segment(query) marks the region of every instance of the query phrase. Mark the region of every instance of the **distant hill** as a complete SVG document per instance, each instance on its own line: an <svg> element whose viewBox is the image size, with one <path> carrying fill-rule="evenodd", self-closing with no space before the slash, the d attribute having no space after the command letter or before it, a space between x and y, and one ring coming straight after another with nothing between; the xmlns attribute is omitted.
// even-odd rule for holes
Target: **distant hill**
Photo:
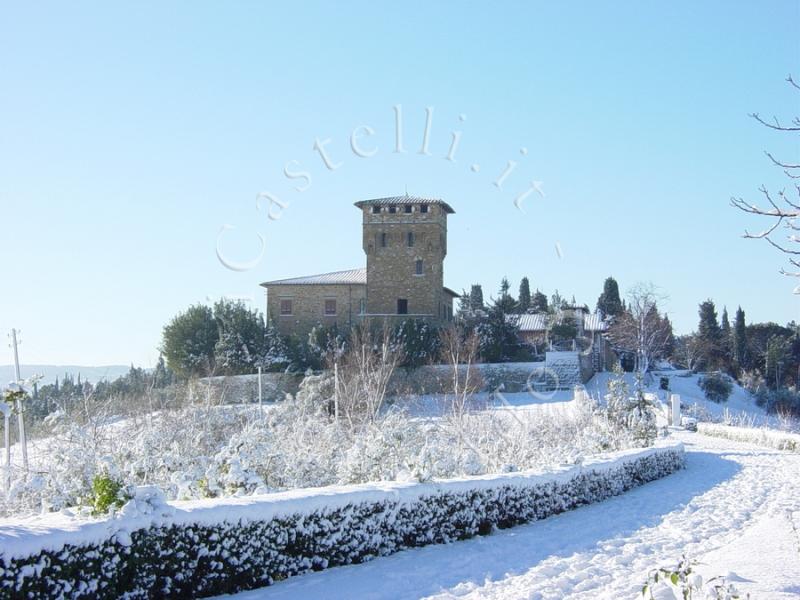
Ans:
<svg viewBox="0 0 800 600"><path fill-rule="evenodd" d="M124 365L92 366L58 365L21 365L20 369L22 378L25 379L35 374L43 375L40 385L53 383L57 377L62 380L66 372L76 378L79 373L82 381L89 381L93 383L102 380L112 380L129 372L130 366ZM14 380L14 365L0 365L0 387Z"/></svg>

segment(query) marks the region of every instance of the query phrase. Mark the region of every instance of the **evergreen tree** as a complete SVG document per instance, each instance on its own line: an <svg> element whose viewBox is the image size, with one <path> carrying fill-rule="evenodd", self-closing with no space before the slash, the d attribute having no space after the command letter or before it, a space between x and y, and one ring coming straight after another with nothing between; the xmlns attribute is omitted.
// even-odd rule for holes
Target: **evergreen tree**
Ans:
<svg viewBox="0 0 800 600"><path fill-rule="evenodd" d="M470 296L466 291L462 289L462 293L458 300L459 304L457 311L458 315L463 318L467 313L471 311L471 300Z"/></svg>
<svg viewBox="0 0 800 600"><path fill-rule="evenodd" d="M727 372L732 372L733 352L733 341L732 330L729 319L727 308L724 306L721 318L720 333L720 348L722 365Z"/></svg>
<svg viewBox="0 0 800 600"><path fill-rule="evenodd" d="M543 313L548 311L548 300L546 295L537 289L533 295L531 301L531 307L534 311L539 313Z"/></svg>
<svg viewBox="0 0 800 600"><path fill-rule="evenodd" d="M556 289L551 298L549 310L552 312L557 312L565 307L566 301L560 294Z"/></svg>
<svg viewBox="0 0 800 600"><path fill-rule="evenodd" d="M733 335L733 356L737 369L742 370L748 370L750 366L745 318L745 314L741 307L738 307L735 316Z"/></svg>
<svg viewBox="0 0 800 600"><path fill-rule="evenodd" d="M232 375L253 373L266 351L265 345L265 325L263 319L257 310L248 308L243 302L223 299L214 304L214 317L219 329L218 339L215 344L214 353L215 363L221 372L227 375Z"/></svg>
<svg viewBox="0 0 800 600"><path fill-rule="evenodd" d="M699 321L697 337L701 345L701 366L703 369L710 370L717 368L720 363L722 353L721 344L721 330L717 319L717 315L714 302L709 299L699 304Z"/></svg>
<svg viewBox="0 0 800 600"><path fill-rule="evenodd" d="M768 344L765 359L765 379L769 387L776 390L781 387L786 376L790 360L790 345L788 339L781 336L775 335L770 338Z"/></svg>
<svg viewBox="0 0 800 600"><path fill-rule="evenodd" d="M289 347L285 339L279 332L271 321L267 325L264 337L265 342L264 345L265 350L258 361L257 366L260 366L268 372L272 372L284 370L290 365L291 361Z"/></svg>
<svg viewBox="0 0 800 600"><path fill-rule="evenodd" d="M480 310L484 310L484 298L481 284L473 284L469 295L470 301L470 309L473 311Z"/></svg>
<svg viewBox="0 0 800 600"><path fill-rule="evenodd" d="M664 325L668 330L668 336L663 349L662 353L663 357L667 358L671 358L675 353L675 340L673 328L671 322L666 314L663 317L663 321Z"/></svg>
<svg viewBox="0 0 800 600"><path fill-rule="evenodd" d="M517 308L517 302L509 292L510 288L510 284L507 278L504 277L501 281L499 296L495 304L500 304L502 309L507 315L515 312Z"/></svg>
<svg viewBox="0 0 800 600"><path fill-rule="evenodd" d="M479 351L484 362L500 362L512 359L519 346L519 316L513 312L516 306L516 302L508 293L509 286L508 281L504 278L501 284L500 297L494 301L488 312L486 319L476 325L475 330L479 340Z"/></svg>
<svg viewBox="0 0 800 600"><path fill-rule="evenodd" d="M624 309L623 303L620 297L618 283L613 277L609 277L604 281L603 291L599 297L597 303L597 309L605 317L614 317L620 315Z"/></svg>
<svg viewBox="0 0 800 600"><path fill-rule="evenodd" d="M523 277L521 281L519 290L518 309L520 313L526 313L531 306L531 294L529 281L527 277Z"/></svg>
<svg viewBox="0 0 800 600"><path fill-rule="evenodd" d="M219 330L211 308L203 305L195 305L175 317L164 327L161 350L170 369L182 377L186 378L211 374L215 366L215 346L219 338Z"/></svg>
<svg viewBox="0 0 800 600"><path fill-rule="evenodd" d="M167 368L163 354L160 354L153 374L153 386L156 388L163 388L171 384L173 381L174 374Z"/></svg>

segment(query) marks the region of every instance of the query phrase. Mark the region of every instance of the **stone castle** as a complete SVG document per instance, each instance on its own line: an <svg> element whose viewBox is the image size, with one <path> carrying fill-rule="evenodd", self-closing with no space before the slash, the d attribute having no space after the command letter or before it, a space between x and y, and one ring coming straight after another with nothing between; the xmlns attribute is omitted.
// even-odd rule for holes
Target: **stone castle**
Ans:
<svg viewBox="0 0 800 600"><path fill-rule="evenodd" d="M354 204L362 212L363 226L362 246L366 256L366 267L317 275L272 281L260 284L267 289L267 317L282 334L306 335L315 325L334 326L347 329L365 320L397 322L407 319L422 319L438 325L453 320L453 300L460 295L443 285L444 259L447 253L447 216L454 213L451 206L442 200L406 196L359 201Z"/></svg>

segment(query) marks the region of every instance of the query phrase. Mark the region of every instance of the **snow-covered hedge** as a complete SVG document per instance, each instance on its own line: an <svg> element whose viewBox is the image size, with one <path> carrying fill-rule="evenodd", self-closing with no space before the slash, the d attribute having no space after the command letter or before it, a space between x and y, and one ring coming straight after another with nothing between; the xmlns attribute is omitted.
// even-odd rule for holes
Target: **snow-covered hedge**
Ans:
<svg viewBox="0 0 800 600"><path fill-rule="evenodd" d="M113 519L87 522L52 513L21 522L0 522L0 597L56 598L178 597L200 597L260 587L308 571L361 562L408 548L463 539L546 517L619 494L680 469L685 461L681 444L604 454L577 466L566 466L544 471L470 477L427 483L384 483L300 490L259 496L170 503L159 503L157 490L139 494Z"/></svg>
<svg viewBox="0 0 800 600"><path fill-rule="evenodd" d="M698 432L706 435L723 438L735 441L744 442L781 450L800 453L800 434L791 433L767 428L749 428L702 422L698 424Z"/></svg>

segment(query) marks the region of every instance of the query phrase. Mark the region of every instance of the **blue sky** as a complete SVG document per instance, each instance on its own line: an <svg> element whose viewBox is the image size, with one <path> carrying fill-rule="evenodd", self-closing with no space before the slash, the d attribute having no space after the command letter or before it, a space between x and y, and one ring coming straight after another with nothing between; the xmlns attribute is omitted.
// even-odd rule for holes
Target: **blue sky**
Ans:
<svg viewBox="0 0 800 600"><path fill-rule="evenodd" d="M555 290L593 306L608 274L616 277L624 291L638 281L653 281L670 297L665 306L680 333L696 327L698 302L709 297L730 309L742 304L751 320L787 321L799 317L791 281L777 274L785 259L764 243L742 240L740 234L755 223L727 205L732 194L756 199L758 185L785 186L785 180L763 155L764 149L797 163L799 138L768 131L746 116L751 111L788 117L800 114L800 97L783 81L790 72L800 78L800 2L564 3L304 3L291 6L261 3L6 3L0 9L0 259L4 274L0 304L0 333L22 328L24 363L153 364L163 323L188 305L226 295L247 297L262 307L261 281L364 265L356 200L403 193L444 198L453 205L444 279L457 290L479 281L492 294L504 275L516 286L523 275L549 295ZM259 254L258 234L266 241L263 260L251 270L235 272L223 267L216 255L217 243L228 261L247 262ZM258 193L271 193L286 206L274 222L255 205ZM358 158L350 148L350 134L361 125L375 131L357 142L375 156ZM312 184L301 193L282 170L293 159L291 169L309 171ZM395 153L395 105L402 105L404 153ZM538 180L545 195L530 194L517 210L513 200ZM313 145L322 140L337 169L328 171ZM427 155L420 153L428 106L433 108ZM498 189L493 183L511 159L519 164ZM453 131L462 131L454 162L446 160ZM8 349L0 351L0 363L11 361Z"/></svg>

